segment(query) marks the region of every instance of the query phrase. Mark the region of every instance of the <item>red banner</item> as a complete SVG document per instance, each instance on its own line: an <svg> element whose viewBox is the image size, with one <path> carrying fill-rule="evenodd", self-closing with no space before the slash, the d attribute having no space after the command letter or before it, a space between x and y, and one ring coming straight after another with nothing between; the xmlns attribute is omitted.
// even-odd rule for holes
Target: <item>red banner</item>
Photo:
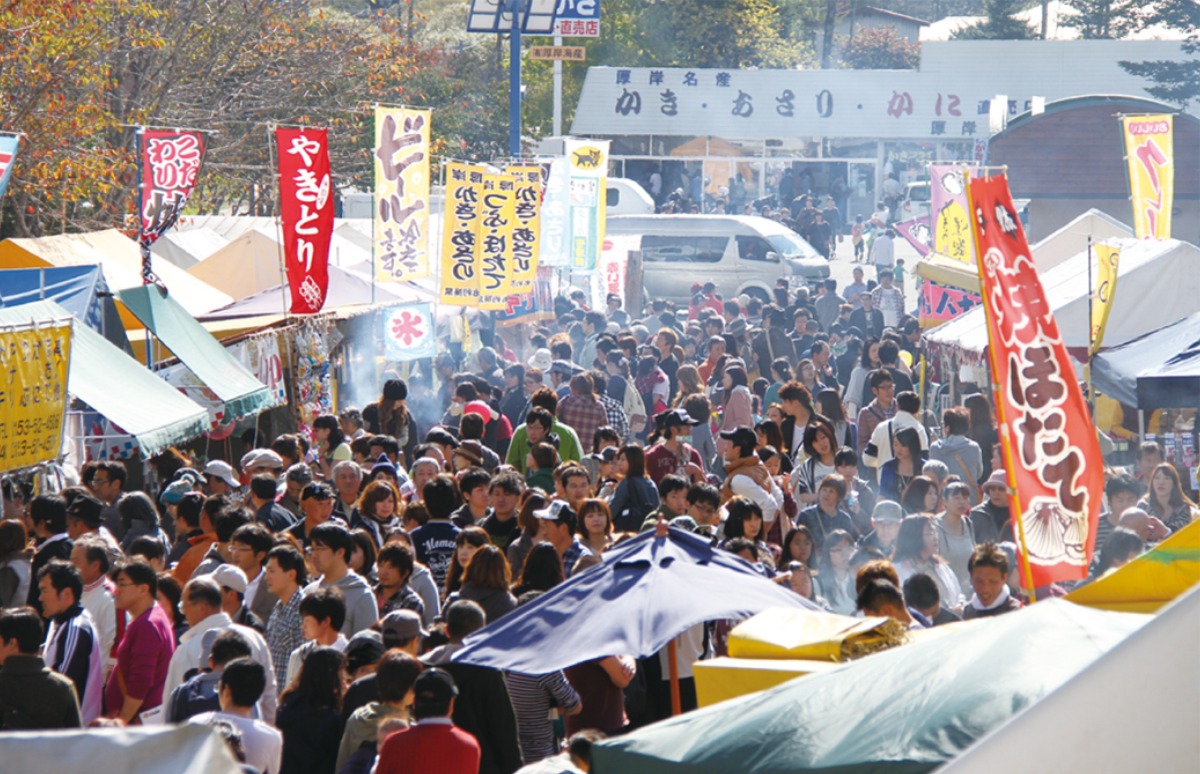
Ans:
<svg viewBox="0 0 1200 774"><path fill-rule="evenodd" d="M1084 579L1093 553L1103 487L1103 463L1094 426L1033 261L1004 176L970 180L969 193L984 305L988 324L990 361L997 385L996 404L1000 415L1002 444L1009 485L1016 493L1009 504L1022 555L1021 581L1028 583L1024 566L1026 555L1035 588L1058 580Z"/></svg>
<svg viewBox="0 0 1200 774"><path fill-rule="evenodd" d="M290 312L294 314L313 314L319 312L324 304L328 288L328 258L334 222L334 207L328 148L327 130L281 128L276 130L280 180L280 204L287 279L291 294Z"/></svg>
<svg viewBox="0 0 1200 774"><path fill-rule="evenodd" d="M153 281L149 249L152 244L176 223L194 189L205 151L205 137L202 132L169 130L142 129L139 133L141 143L140 156L140 227L139 238L143 259L143 279L147 284Z"/></svg>

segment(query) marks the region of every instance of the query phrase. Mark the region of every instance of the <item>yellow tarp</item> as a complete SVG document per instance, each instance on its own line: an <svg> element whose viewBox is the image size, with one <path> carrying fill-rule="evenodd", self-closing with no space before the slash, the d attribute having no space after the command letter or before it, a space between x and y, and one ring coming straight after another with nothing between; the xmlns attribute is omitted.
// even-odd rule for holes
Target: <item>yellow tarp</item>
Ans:
<svg viewBox="0 0 1200 774"><path fill-rule="evenodd" d="M821 661L841 661L901 643L906 636L904 627L891 619L883 617L859 618L802 610L778 608L765 611L739 624L729 635L728 654L735 659L799 659Z"/></svg>
<svg viewBox="0 0 1200 774"><path fill-rule="evenodd" d="M1104 577L1068 594L1064 599L1080 605L1121 612L1154 613L1200 582L1200 520L1180 530L1149 551Z"/></svg>
<svg viewBox="0 0 1200 774"><path fill-rule="evenodd" d="M839 666L827 661L784 659L737 659L726 656L694 663L693 672L699 706L704 707L739 696L767 689L804 675L823 672Z"/></svg>
<svg viewBox="0 0 1200 774"><path fill-rule="evenodd" d="M978 272L972 264L967 264L937 253L932 252L918 261L914 269L917 275L925 279L947 286L971 292L977 294L981 292Z"/></svg>

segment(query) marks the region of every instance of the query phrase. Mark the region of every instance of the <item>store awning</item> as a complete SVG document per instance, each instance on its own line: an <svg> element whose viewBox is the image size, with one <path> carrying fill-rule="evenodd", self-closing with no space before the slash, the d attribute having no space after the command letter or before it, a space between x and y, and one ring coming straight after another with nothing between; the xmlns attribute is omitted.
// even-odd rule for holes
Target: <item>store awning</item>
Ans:
<svg viewBox="0 0 1200 774"><path fill-rule="evenodd" d="M93 330L76 319L72 327L72 342L68 378L68 393L89 406L136 440L144 457L152 456L173 443L181 443L202 434L208 427L208 411L192 401ZM0 325L12 325L37 320L70 318L72 314L54 301L40 301L19 306L0 308Z"/></svg>
<svg viewBox="0 0 1200 774"><path fill-rule="evenodd" d="M118 295L123 304L184 364L225 404L223 419L227 422L258 413L272 404L271 391L236 359L175 300L157 285L147 285L120 291Z"/></svg>

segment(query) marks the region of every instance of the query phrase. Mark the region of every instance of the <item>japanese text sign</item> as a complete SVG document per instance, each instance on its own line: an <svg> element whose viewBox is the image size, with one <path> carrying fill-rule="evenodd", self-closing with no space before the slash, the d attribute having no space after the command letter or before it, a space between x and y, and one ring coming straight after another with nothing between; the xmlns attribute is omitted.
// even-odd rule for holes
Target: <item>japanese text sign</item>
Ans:
<svg viewBox="0 0 1200 774"><path fill-rule="evenodd" d="M450 162L446 164L445 207L441 256L441 281L440 302L447 305L475 306L479 299L479 257L478 252L480 209L480 200L486 169L482 166L458 162Z"/></svg>
<svg viewBox="0 0 1200 774"><path fill-rule="evenodd" d="M140 145L140 220L139 239L143 260L143 282L153 282L149 247L176 223L195 187L198 174L205 153L205 138L202 132L143 129L139 131Z"/></svg>
<svg viewBox="0 0 1200 774"><path fill-rule="evenodd" d="M1171 214L1174 190L1173 117L1169 115L1122 117L1124 143L1133 210L1134 234L1139 239L1166 239L1171 237Z"/></svg>
<svg viewBox="0 0 1200 774"><path fill-rule="evenodd" d="M334 223L334 207L328 147L327 130L321 129L278 128L276 132L280 187L280 206L287 280L291 297L289 311L294 314L315 314L323 308L328 288L328 258Z"/></svg>
<svg viewBox="0 0 1200 774"><path fill-rule="evenodd" d="M516 180L505 174L484 174L480 199L481 213L479 243L480 308L487 310L505 309L512 286L512 248L513 234L516 226L515 203Z"/></svg>
<svg viewBox="0 0 1200 774"><path fill-rule="evenodd" d="M1100 351L1117 284L1120 247L1101 243L1095 246L1094 250L1097 267L1097 280L1094 290L1094 299L1092 304L1090 326L1089 355L1094 357Z"/></svg>
<svg viewBox="0 0 1200 774"><path fill-rule="evenodd" d="M542 171L539 165L518 165L506 168L505 174L513 178L515 182L513 215L515 219L511 245L511 293L519 296L532 290L538 264L541 202L542 196Z"/></svg>
<svg viewBox="0 0 1200 774"><path fill-rule="evenodd" d="M932 246L934 251L961 262L974 263L974 252L970 218L967 214L964 172L975 178L978 174L978 168L958 165L929 165L931 188L930 226L932 230Z"/></svg>
<svg viewBox="0 0 1200 774"><path fill-rule="evenodd" d="M429 174L430 111L376 107L375 116L375 193L374 256L380 279L387 281L404 281L426 277L430 273L428 240L430 183Z"/></svg>
<svg viewBox="0 0 1200 774"><path fill-rule="evenodd" d="M430 303L409 305L393 308L384 317L385 356L390 360L400 362L432 357L435 352L435 326Z"/></svg>
<svg viewBox="0 0 1200 774"><path fill-rule="evenodd" d="M989 347L1007 478L1015 494L1009 503L1021 551L1028 563L1034 588L1056 581L1085 578L1093 554L1103 485L1103 465L1095 429L1021 227L1004 176L969 181L969 199L989 340Z"/></svg>
<svg viewBox="0 0 1200 774"><path fill-rule="evenodd" d="M565 37L598 37L600 33L600 26L601 4L600 0L558 0L555 12L554 34Z"/></svg>
<svg viewBox="0 0 1200 774"><path fill-rule="evenodd" d="M0 333L0 412L0 471L9 471L32 466L58 458L62 444L64 414L69 400L67 392L71 336L70 322L33 329L4 331Z"/></svg>
<svg viewBox="0 0 1200 774"><path fill-rule="evenodd" d="M592 270L596 268L602 246L601 240L605 230L607 161L609 145L608 141L590 141L568 140L565 144L568 168L567 211L567 244L570 267L577 270Z"/></svg>

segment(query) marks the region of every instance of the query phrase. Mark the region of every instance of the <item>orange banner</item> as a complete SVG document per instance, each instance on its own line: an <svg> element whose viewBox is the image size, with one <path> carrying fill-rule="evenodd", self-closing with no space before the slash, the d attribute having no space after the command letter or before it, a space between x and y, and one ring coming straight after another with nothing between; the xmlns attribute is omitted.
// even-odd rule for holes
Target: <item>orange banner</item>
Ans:
<svg viewBox="0 0 1200 774"><path fill-rule="evenodd" d="M1103 462L1093 422L1034 264L1004 176L969 181L970 212L976 213L973 229L989 338L989 354L997 390L995 398L1001 424L1000 435L1009 485L1015 493L1010 499L1010 509L1021 552L1022 580L1038 588L1055 581L1085 578L1094 550L1103 486Z"/></svg>

